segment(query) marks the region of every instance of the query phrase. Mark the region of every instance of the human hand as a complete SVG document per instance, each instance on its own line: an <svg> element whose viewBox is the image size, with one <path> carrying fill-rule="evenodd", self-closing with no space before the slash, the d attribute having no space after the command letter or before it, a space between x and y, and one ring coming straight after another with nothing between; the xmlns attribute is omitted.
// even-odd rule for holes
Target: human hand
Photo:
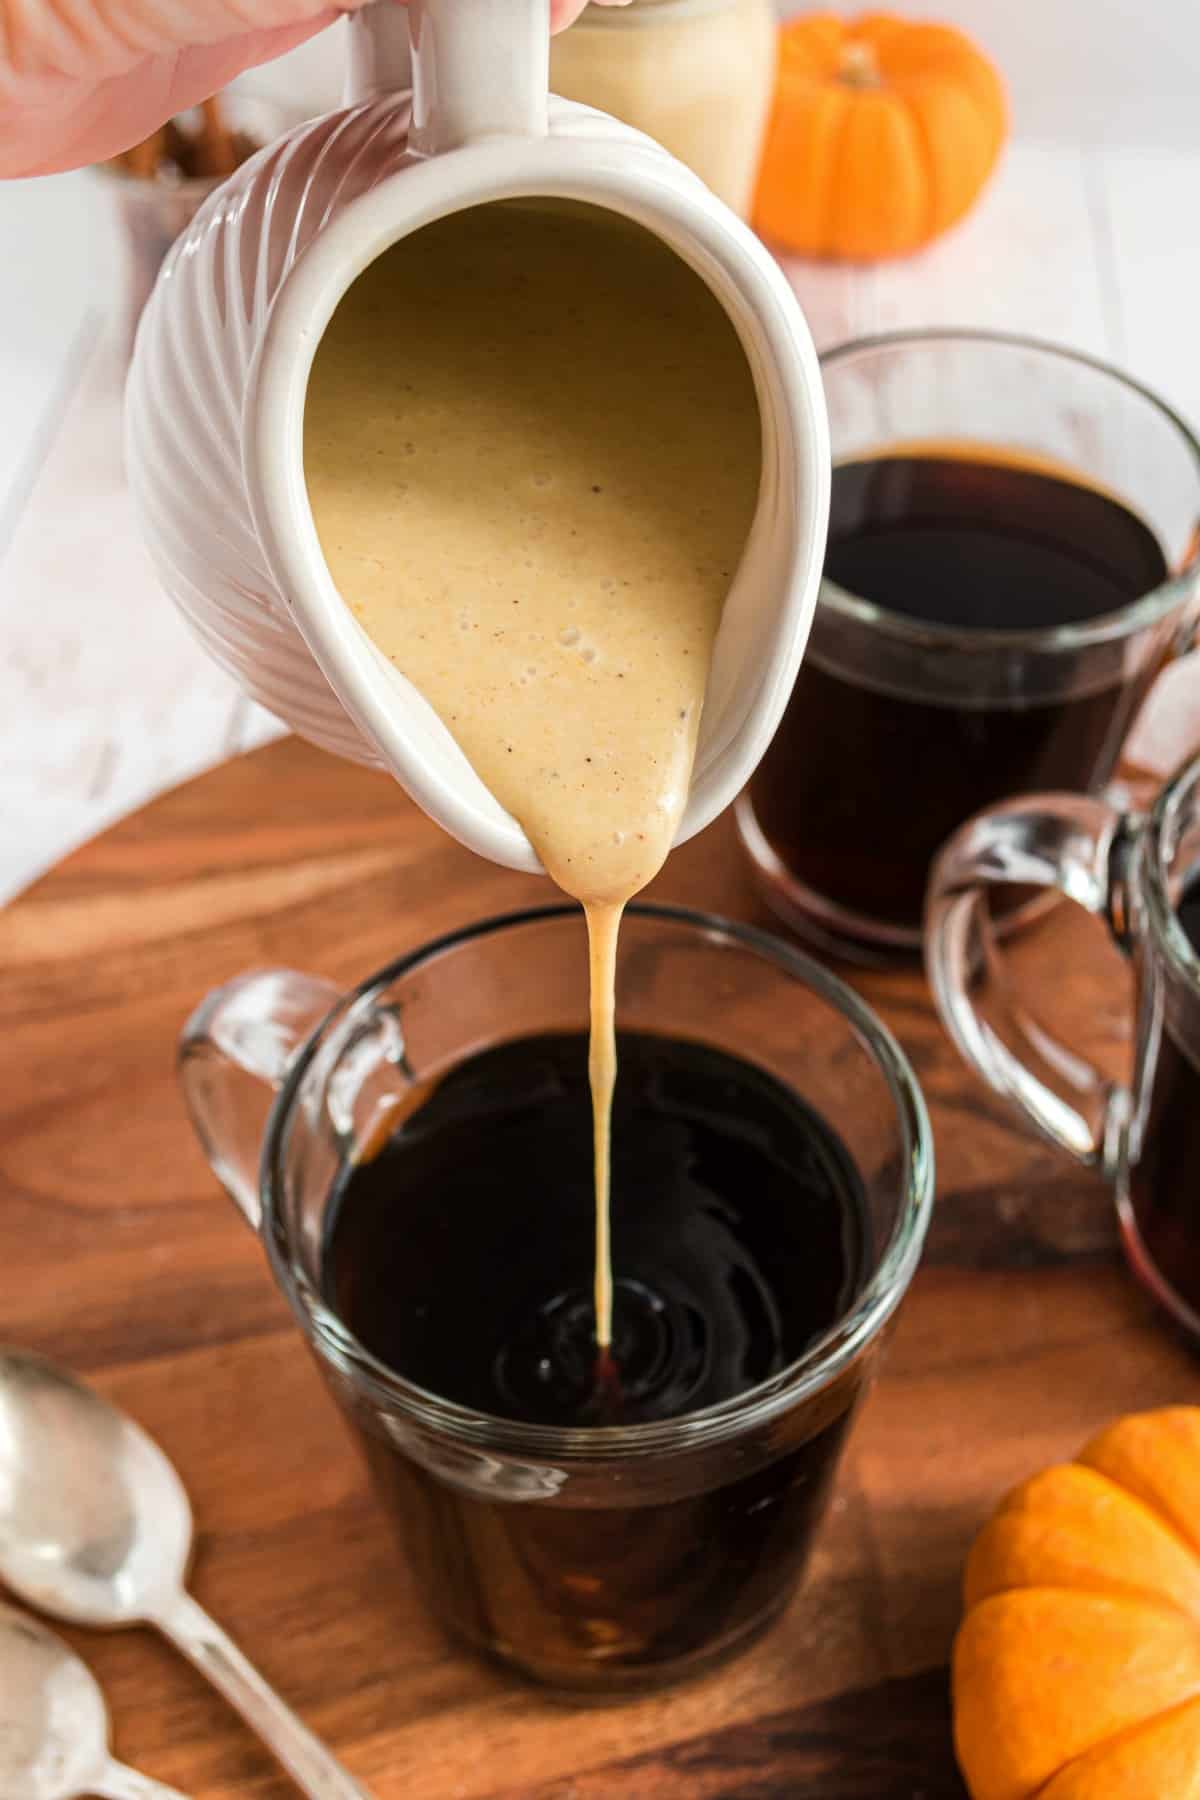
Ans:
<svg viewBox="0 0 1200 1800"><path fill-rule="evenodd" d="M0 177L39 175L107 159L148 137L171 117L217 92L239 73L296 47L345 12L356 11L366 0L361 0L199 0L0 0ZM551 0L552 30L564 29L582 11L585 0Z"/></svg>

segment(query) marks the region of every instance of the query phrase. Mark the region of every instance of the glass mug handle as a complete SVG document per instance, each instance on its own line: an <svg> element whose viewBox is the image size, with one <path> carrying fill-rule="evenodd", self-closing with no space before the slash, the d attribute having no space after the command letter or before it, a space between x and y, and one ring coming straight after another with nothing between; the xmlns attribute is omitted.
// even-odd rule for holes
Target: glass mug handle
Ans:
<svg viewBox="0 0 1200 1800"><path fill-rule="evenodd" d="M1020 1004L990 923L985 902L987 887L1012 883L1060 893L1107 923L1119 948L1127 950L1132 932L1128 896L1128 872L1143 826L1142 816L1125 814L1100 799L1074 794L1048 794L1005 802L971 820L948 841L932 865L925 914L925 966L941 1022L966 1062L1045 1138L1083 1163L1111 1174L1119 1167L1130 1105L1128 1092L1042 1028Z"/></svg>
<svg viewBox="0 0 1200 1800"><path fill-rule="evenodd" d="M1131 755L1130 739L1136 744L1140 725L1150 716L1160 681L1174 665L1200 651L1200 573L1194 583L1194 593L1175 629L1167 648L1130 723L1120 755L1120 766L1114 778L1132 805L1148 810L1166 780L1161 749L1148 765L1139 764L1135 753ZM1200 525L1195 535L1195 547L1187 553L1200 559ZM1173 753L1166 758L1172 767L1177 759ZM1195 671L1191 670L1191 679L1195 680Z"/></svg>
<svg viewBox="0 0 1200 1800"><path fill-rule="evenodd" d="M211 992L195 1010L182 1031L178 1049L179 1076L193 1124L211 1168L256 1233L261 1220L258 1172L265 1127L273 1097L282 1085L300 1048L341 999L340 989L327 981L282 968L243 974Z"/></svg>

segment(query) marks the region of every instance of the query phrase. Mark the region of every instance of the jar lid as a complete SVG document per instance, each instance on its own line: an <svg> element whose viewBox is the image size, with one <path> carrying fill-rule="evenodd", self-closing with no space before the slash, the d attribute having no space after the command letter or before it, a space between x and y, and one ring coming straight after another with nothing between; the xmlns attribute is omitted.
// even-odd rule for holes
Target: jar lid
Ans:
<svg viewBox="0 0 1200 1800"><path fill-rule="evenodd" d="M737 0L590 0L577 22L589 26L609 27L634 26L656 23L667 15L696 16L729 10L737 4Z"/></svg>

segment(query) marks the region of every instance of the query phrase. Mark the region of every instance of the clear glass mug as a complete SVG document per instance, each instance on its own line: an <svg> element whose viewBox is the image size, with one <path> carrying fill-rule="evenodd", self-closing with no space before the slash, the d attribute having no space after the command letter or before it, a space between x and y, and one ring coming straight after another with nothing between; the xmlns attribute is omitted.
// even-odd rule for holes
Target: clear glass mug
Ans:
<svg viewBox="0 0 1200 1800"><path fill-rule="evenodd" d="M474 1412L419 1387L370 1355L330 1304L322 1261L331 1192L341 1168L388 1129L397 1107L486 1047L586 1025L588 1001L585 938L579 911L563 905L493 920L445 937L401 959L343 998L325 982L288 971L253 972L213 992L192 1016L181 1041L181 1081L209 1162L258 1235L325 1380L361 1443L379 1496L433 1611L460 1642L544 1684L584 1696L637 1692L704 1670L739 1649L779 1615L799 1581L852 1412L874 1371L884 1334L916 1268L932 1204L934 1148L916 1077L890 1034L850 990L811 961L763 933L691 912L644 905L631 908L621 932L617 1026L719 1048L769 1073L822 1114L852 1156L863 1188L865 1255L863 1278L843 1314L800 1358L740 1397L660 1423L552 1428Z"/></svg>
<svg viewBox="0 0 1200 1800"><path fill-rule="evenodd" d="M737 807L738 823L758 886L769 906L804 938L830 950L868 960L918 952L929 862L950 833L978 811L1013 793L1058 789L1098 793L1108 785L1134 719L1163 663L1192 646L1200 582L1200 445L1183 421L1149 391L1099 361L1034 341L988 333L930 332L892 335L847 344L822 357L835 465L938 446L950 457L985 455L1071 475L1118 498L1155 533L1171 575L1158 588L1105 615L1057 628L993 631L919 622L823 580L809 645L783 722Z"/></svg>
<svg viewBox="0 0 1200 1800"><path fill-rule="evenodd" d="M1099 798L1054 793L1010 800L970 821L944 847L932 868L925 931L926 969L942 1023L966 1061L1030 1125L1062 1151L1102 1171L1114 1185L1123 1244L1136 1275L1182 1327L1200 1339L1200 955L1177 913L1181 899L1200 870L1200 757L1185 763L1147 813L1125 812ZM1131 1086L1116 1083L1058 1041L1016 994L995 941L986 899L989 889L1008 882L1065 895L1102 920L1135 967L1136 1029ZM1200 940L1200 893L1188 921Z"/></svg>

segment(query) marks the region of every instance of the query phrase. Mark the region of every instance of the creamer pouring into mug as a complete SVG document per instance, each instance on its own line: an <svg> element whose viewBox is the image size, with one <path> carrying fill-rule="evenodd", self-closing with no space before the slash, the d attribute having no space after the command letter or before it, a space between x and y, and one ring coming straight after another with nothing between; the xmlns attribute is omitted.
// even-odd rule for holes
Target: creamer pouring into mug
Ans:
<svg viewBox="0 0 1200 1800"><path fill-rule="evenodd" d="M313 518L334 583L368 635L435 708L488 788L523 827L554 881L584 905L589 933L596 1210L596 1338L602 1352L611 1344L612 1286L608 1228L609 1130L615 1069L614 972L621 909L662 866L685 807L716 627L754 515L760 476L760 418L747 358L726 313L699 277L647 230L594 207L546 202L484 206L443 219L393 246L360 277L337 309L314 358L305 409L304 464Z"/></svg>

